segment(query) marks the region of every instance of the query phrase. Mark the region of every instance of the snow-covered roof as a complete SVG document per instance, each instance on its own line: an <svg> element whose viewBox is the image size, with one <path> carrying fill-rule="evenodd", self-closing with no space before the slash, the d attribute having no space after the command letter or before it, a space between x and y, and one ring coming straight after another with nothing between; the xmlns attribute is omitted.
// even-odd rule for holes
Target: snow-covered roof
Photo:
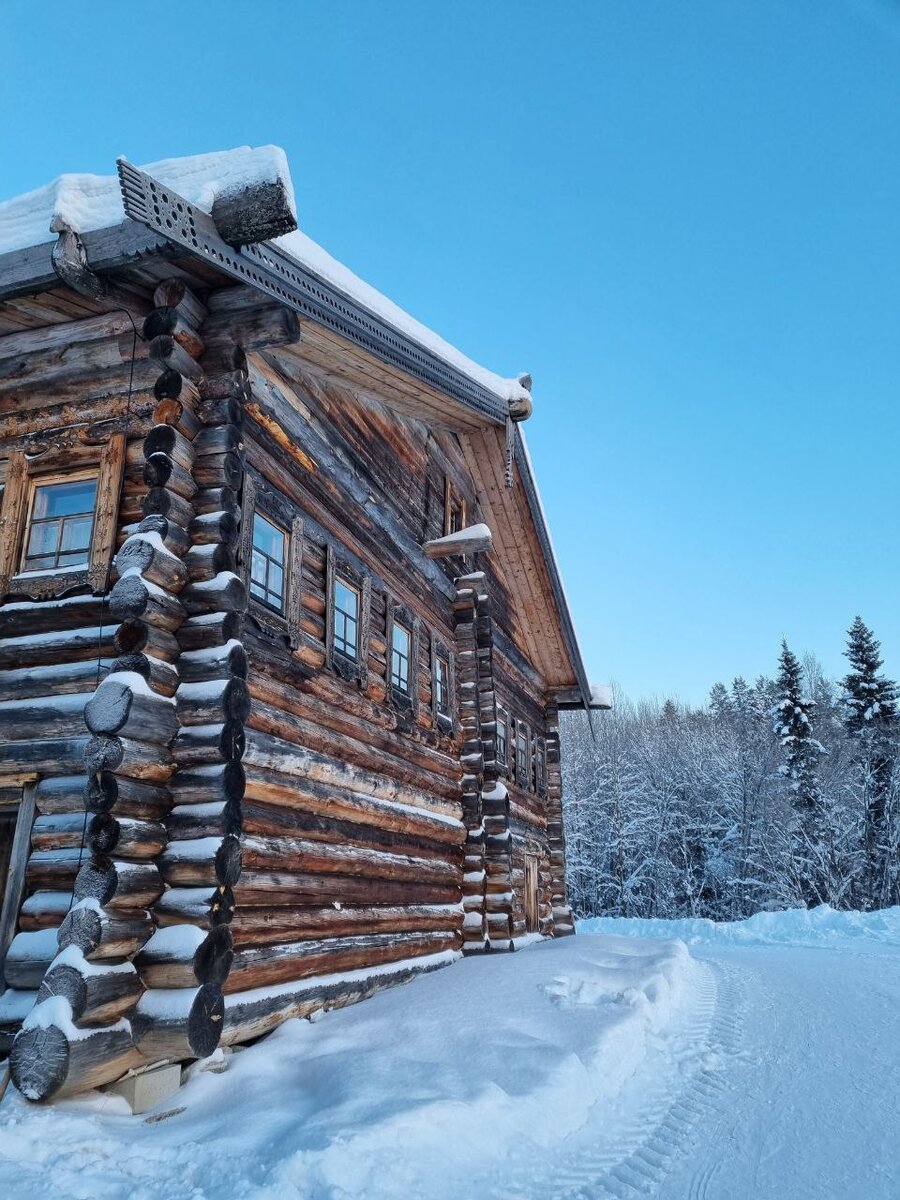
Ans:
<svg viewBox="0 0 900 1200"><path fill-rule="evenodd" d="M46 186L0 203L0 255L52 241L64 226L84 234L120 224L125 218L118 177L67 173ZM274 240L280 248L307 269L334 286L389 325L505 402L527 398L530 392L517 380L504 378L480 366L360 278L299 229ZM295 212L294 192L286 155L279 146L247 147L156 162L140 168L202 210L210 213L215 200L254 185L279 181L284 185Z"/></svg>

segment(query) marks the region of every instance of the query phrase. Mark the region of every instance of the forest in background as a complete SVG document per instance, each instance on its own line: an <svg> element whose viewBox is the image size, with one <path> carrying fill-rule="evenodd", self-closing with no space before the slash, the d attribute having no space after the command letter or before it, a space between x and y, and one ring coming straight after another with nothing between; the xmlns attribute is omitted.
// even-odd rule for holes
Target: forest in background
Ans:
<svg viewBox="0 0 900 1200"><path fill-rule="evenodd" d="M900 902L900 780L896 684L882 674L879 642L858 617L847 635L848 674L839 681L827 678L813 655L800 662L783 642L777 676L715 684L704 709L670 700L633 703L616 688L612 711L595 713L593 737L584 712L562 714L567 875L570 900L577 916L706 917L716 920L740 919L758 911L827 903L836 908L875 909Z"/></svg>

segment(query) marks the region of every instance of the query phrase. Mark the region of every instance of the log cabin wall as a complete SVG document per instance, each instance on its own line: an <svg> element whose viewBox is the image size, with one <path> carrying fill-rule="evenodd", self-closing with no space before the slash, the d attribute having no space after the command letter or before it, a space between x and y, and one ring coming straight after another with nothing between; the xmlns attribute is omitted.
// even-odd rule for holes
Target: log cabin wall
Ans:
<svg viewBox="0 0 900 1200"><path fill-rule="evenodd" d="M68 578L63 599L14 578L0 610L1 784L34 778L37 812L19 933L7 963L7 983L23 997L79 994L76 1033L48 1052L45 1037L21 1037L17 1082L37 1098L94 1085L140 1063L192 1057L257 1036L286 1017L350 1002L468 949L510 949L532 919L544 934L568 932L555 727L500 554L432 561L421 543L483 517L470 463L455 433L427 426L308 368L295 352L297 317L241 287L196 296L175 279L161 281L139 338L125 313L95 313L0 341L0 457L22 497L33 474L97 467L105 484L97 521L109 546L92 547L89 579ZM285 533L283 600L268 605L251 593L254 512ZM358 655L347 657L336 640L332 598L336 578L358 595ZM0 581L16 575L10 547L22 533L25 509L4 507L0 538ZM392 630L409 634L408 686L392 683ZM515 721L528 728L528 766L517 771ZM509 721L507 764L497 754L498 705ZM103 986L76 956L110 967ZM60 948L70 957L49 975L45 971Z"/></svg>
<svg viewBox="0 0 900 1200"><path fill-rule="evenodd" d="M266 356L251 362L252 397L246 408L244 529L249 529L254 511L284 533L288 543L283 612L252 594L244 632L252 706L248 720L243 813L243 875L235 893L235 960L228 980L225 1039L231 1043L257 1034L305 1004L307 978L418 959L425 965L461 944L462 813L459 790L459 718L454 704L441 714L435 692L436 658L452 664L452 585L418 548L427 530L443 517L443 478L434 482L433 442L424 426L396 417L376 402L362 404L338 387L293 370L289 374ZM356 656L342 653L330 602L336 579L354 588L359 604ZM391 630L397 622L410 633L411 662L406 690L391 681ZM245 539L240 557L245 576L250 572L251 541Z"/></svg>
<svg viewBox="0 0 900 1200"><path fill-rule="evenodd" d="M93 868L92 842L99 846L120 832L104 814L117 783L106 771L91 790L83 756L96 741L85 723L84 709L121 652L111 594L113 557L140 520L144 492L142 438L152 423L154 364L128 313L98 313L63 294L50 294L30 309L32 328L0 337L0 455L5 469L0 566L0 720L4 734L0 748L0 774L6 779L32 779L36 810L17 934L6 958L4 1008L21 1019L37 992L66 995L87 1027L111 1022L133 1003L140 988L133 968L123 961L140 943L149 924L145 905L161 889L155 867L145 861L157 849L164 801L155 787L122 783L120 804L126 815L122 840L139 851L105 859L106 883L127 873L131 900L115 918L95 910L68 913L78 899L75 879L86 880ZM87 567L19 575L36 487L80 479L96 481L97 502ZM117 1031L104 1040L104 1055L117 1058L116 1075L137 1059L129 1040ZM46 970L61 948L67 957L49 976ZM94 966L84 969L87 944ZM84 1050L97 1039L85 1036Z"/></svg>

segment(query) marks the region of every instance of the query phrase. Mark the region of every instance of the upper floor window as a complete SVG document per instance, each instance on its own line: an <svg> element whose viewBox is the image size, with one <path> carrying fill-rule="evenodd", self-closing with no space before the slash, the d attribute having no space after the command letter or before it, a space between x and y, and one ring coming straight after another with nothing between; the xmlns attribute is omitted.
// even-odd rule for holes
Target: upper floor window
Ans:
<svg viewBox="0 0 900 1200"><path fill-rule="evenodd" d="M89 562L97 494L97 476L93 475L79 479L54 482L41 482L39 478L33 481L30 510L21 568L22 573L80 567L86 567Z"/></svg>
<svg viewBox="0 0 900 1200"><path fill-rule="evenodd" d="M333 619L334 625L333 646L335 651L354 662L358 659L360 595L359 590L335 575L333 595Z"/></svg>
<svg viewBox="0 0 900 1200"><path fill-rule="evenodd" d="M546 749L545 742L541 739L537 739L535 747L535 787L538 794L543 796L546 792L547 777L546 756Z"/></svg>
<svg viewBox="0 0 900 1200"><path fill-rule="evenodd" d="M530 787L530 751L528 731L526 725L522 722L518 722L516 736L516 772L519 785L523 787Z"/></svg>
<svg viewBox="0 0 900 1200"><path fill-rule="evenodd" d="M250 592L252 596L279 612L284 610L285 565L287 554L287 533L256 511L253 516Z"/></svg>
<svg viewBox="0 0 900 1200"><path fill-rule="evenodd" d="M508 719L506 713L502 710L498 710L497 719L496 752L498 764L504 768L508 767L508 753L509 731Z"/></svg>
<svg viewBox="0 0 900 1200"><path fill-rule="evenodd" d="M445 717L450 717L449 660L439 654L435 660L436 709L438 714Z"/></svg>
<svg viewBox="0 0 900 1200"><path fill-rule="evenodd" d="M411 632L407 627L395 621L392 626L391 669L391 685L401 692L408 694L410 690L410 666Z"/></svg>
<svg viewBox="0 0 900 1200"><path fill-rule="evenodd" d="M466 526L466 506L464 498L457 494L451 482L449 477L445 477L444 512L444 536L458 532Z"/></svg>

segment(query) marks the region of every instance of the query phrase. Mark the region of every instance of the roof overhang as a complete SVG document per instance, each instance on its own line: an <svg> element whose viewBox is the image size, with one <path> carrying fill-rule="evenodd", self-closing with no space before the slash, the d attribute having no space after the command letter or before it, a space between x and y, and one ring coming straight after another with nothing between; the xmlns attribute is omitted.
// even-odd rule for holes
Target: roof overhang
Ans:
<svg viewBox="0 0 900 1200"><path fill-rule="evenodd" d="M149 259L197 259L224 277L259 290L321 328L450 399L470 414L475 424L502 429L509 417L511 403L402 330L269 240L236 248L222 239L210 215L124 160L119 160L119 172L127 219L117 225L78 234L84 260L94 274L122 272ZM514 458L545 565L580 704L587 710L607 705L596 703L585 669L536 481L521 429L514 426ZM53 240L0 255L0 301L60 286L61 278L54 265Z"/></svg>

